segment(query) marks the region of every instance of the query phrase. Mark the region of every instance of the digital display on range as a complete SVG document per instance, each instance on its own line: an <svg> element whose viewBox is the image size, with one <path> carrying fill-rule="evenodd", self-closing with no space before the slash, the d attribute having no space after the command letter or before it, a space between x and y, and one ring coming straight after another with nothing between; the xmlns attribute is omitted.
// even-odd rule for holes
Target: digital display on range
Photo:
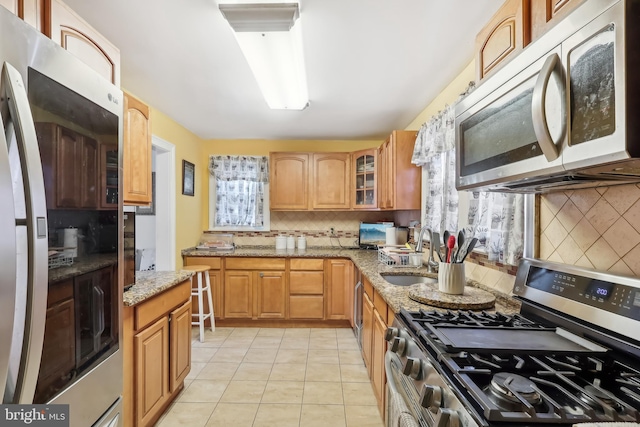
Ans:
<svg viewBox="0 0 640 427"><path fill-rule="evenodd" d="M633 302L633 306L636 307L640 307L640 291L635 291L635 294Z"/></svg>
<svg viewBox="0 0 640 427"><path fill-rule="evenodd" d="M532 267L528 279L528 286L548 292L561 295L566 295L570 297L574 295L582 295L604 300L608 299L612 295L615 285L614 283L604 281L545 269L536 267Z"/></svg>
<svg viewBox="0 0 640 427"><path fill-rule="evenodd" d="M609 282L605 282L597 280L592 280L590 285L586 289L585 293L589 295L604 299L605 300L609 298L611 294L615 284Z"/></svg>

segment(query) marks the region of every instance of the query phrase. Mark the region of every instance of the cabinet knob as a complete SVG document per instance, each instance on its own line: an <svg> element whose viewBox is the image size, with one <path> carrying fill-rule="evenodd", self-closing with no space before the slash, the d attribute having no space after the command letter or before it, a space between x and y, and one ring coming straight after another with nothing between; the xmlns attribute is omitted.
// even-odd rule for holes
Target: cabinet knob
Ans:
<svg viewBox="0 0 640 427"><path fill-rule="evenodd" d="M262 272L258 274L260 275L259 276L262 278L264 277L264 273Z"/></svg>

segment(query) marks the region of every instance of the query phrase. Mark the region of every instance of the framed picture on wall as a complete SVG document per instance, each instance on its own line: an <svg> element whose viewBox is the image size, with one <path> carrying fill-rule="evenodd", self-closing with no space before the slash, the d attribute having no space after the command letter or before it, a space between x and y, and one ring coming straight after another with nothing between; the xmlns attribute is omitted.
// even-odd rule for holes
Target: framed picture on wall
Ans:
<svg viewBox="0 0 640 427"><path fill-rule="evenodd" d="M195 165L183 159L182 167L183 177L182 194L190 196L194 196L195 176Z"/></svg>
<svg viewBox="0 0 640 427"><path fill-rule="evenodd" d="M155 215L156 195L156 173L152 171L152 203L148 206L140 206L136 207L136 215Z"/></svg>

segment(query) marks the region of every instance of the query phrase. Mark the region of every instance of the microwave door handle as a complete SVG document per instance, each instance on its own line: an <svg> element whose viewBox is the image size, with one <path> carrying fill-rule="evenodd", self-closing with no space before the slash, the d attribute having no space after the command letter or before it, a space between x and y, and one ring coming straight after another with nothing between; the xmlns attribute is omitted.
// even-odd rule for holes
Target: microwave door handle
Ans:
<svg viewBox="0 0 640 427"><path fill-rule="evenodd" d="M559 60L558 55L554 53L546 59L539 74L534 87L532 99L532 111L533 127L540 147L545 157L549 162L553 161L559 157L559 151L551 136L547 123L545 102L549 80L554 71Z"/></svg>
<svg viewBox="0 0 640 427"><path fill-rule="evenodd" d="M0 336L3 343L0 347L0 389L5 389L10 360L11 346L6 344L11 342L13 331L16 296L17 274L16 270L17 258L16 233L10 230L15 230L16 224L13 188L7 145L2 117L0 116L0 198L0 229L6 232L0 241L0 258L3 262L0 266ZM4 107L0 100L0 110Z"/></svg>
<svg viewBox="0 0 640 427"><path fill-rule="evenodd" d="M48 259L47 214L42 166L34 122L22 76L14 67L5 62L3 66L1 80L2 93L0 95L8 104L9 114L5 117L10 118L14 131L20 159L26 209L26 219L22 220L27 229L27 256L28 260L26 316L19 369L15 382L15 392L11 399L11 403L28 404L33 402L40 365L44 336L48 279Z"/></svg>

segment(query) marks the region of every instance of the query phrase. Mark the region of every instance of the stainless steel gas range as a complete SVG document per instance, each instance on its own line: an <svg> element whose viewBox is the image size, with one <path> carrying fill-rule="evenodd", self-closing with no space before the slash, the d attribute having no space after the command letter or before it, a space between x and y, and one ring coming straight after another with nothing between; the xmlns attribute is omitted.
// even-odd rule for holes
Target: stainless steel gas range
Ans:
<svg viewBox="0 0 640 427"><path fill-rule="evenodd" d="M618 276L572 266L526 259L519 266L514 293L522 303L521 313L513 315L485 312L451 311L401 311L385 335L389 345L386 355L387 385L387 426L424 426L455 427L462 426L521 427L545 424L568 426L584 422L640 422L640 279Z"/></svg>

